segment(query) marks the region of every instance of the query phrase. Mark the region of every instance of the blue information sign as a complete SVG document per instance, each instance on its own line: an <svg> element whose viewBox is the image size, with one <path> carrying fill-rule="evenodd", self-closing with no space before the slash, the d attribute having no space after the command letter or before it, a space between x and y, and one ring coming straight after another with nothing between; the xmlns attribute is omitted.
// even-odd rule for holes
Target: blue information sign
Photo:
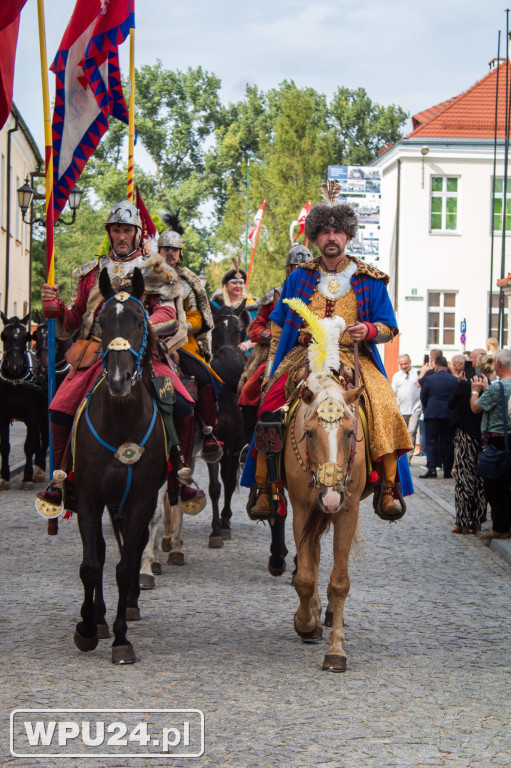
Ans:
<svg viewBox="0 0 511 768"><path fill-rule="evenodd" d="M466 332L466 320L462 320L460 323L460 332L461 334L465 334Z"/></svg>

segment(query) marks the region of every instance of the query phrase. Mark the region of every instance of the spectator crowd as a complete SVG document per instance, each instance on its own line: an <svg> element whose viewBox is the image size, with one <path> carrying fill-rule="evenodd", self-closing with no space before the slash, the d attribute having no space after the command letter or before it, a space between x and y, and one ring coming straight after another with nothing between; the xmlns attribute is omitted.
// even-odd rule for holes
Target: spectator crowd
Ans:
<svg viewBox="0 0 511 768"><path fill-rule="evenodd" d="M392 385L399 409L406 423L415 449L408 456L425 456L424 472L418 476L427 481L436 479L440 470L444 479L454 478L454 497L456 517L452 532L456 534L478 533L487 518L488 504L491 512L491 528L480 535L483 540L511 538L511 471L496 479L484 479L478 475L478 461L484 445L503 451L508 451L507 431L511 422L511 349L499 349L495 339L488 339L485 349L481 347L462 354L454 354L449 363L441 349L432 349L424 358L423 365L414 367L408 353L399 356L399 369L392 378Z"/></svg>

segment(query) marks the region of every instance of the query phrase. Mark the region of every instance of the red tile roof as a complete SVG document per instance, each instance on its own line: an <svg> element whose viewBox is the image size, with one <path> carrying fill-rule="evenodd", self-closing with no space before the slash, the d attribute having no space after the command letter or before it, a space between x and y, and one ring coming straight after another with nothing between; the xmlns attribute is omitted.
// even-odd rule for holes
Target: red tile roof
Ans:
<svg viewBox="0 0 511 768"><path fill-rule="evenodd" d="M495 108L497 75L499 71L498 115L497 120L497 138L504 138L505 130L506 63L503 62L465 92L459 95L414 115L412 119L414 130L405 138L494 138L495 124ZM511 66L508 76L511 80Z"/></svg>

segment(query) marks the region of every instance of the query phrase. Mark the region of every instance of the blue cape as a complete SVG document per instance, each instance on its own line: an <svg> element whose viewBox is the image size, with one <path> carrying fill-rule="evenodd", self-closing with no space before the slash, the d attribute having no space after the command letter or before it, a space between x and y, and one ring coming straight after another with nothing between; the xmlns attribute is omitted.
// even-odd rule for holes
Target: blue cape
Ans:
<svg viewBox="0 0 511 768"><path fill-rule="evenodd" d="M315 269L298 269L291 273L284 284L280 298L269 318L283 329L271 371L272 375L284 357L296 345L298 335L303 321L301 317L285 303L283 299L299 298L308 305L320 273ZM361 320L373 323L380 322L398 331L396 318L384 280L375 278L365 274L356 274L351 277L351 284L357 299ZM398 469L403 495L413 494L413 485L408 462L408 457L406 453L398 460ZM248 455L241 480L241 485L251 487L254 482L255 468L255 459ZM377 349L375 342L363 342L378 369L387 377L386 372Z"/></svg>

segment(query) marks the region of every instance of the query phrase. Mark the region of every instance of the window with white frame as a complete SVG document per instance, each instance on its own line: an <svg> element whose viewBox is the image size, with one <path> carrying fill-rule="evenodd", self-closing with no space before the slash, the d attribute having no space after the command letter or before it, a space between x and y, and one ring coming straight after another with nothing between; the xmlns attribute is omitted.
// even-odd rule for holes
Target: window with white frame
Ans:
<svg viewBox="0 0 511 768"><path fill-rule="evenodd" d="M455 345L456 326L455 321L456 292L451 291L447 292L433 291L428 291L428 315L427 342L428 346L451 346Z"/></svg>
<svg viewBox="0 0 511 768"><path fill-rule="evenodd" d="M491 325L490 336L498 340L499 301L499 291L491 293ZM508 302L508 298L504 295L504 306L503 329L503 346L508 347L508 317L509 311Z"/></svg>
<svg viewBox="0 0 511 768"><path fill-rule="evenodd" d="M431 199L430 232L449 232L458 230L459 204L459 177L451 176L431 176Z"/></svg>
<svg viewBox="0 0 511 768"><path fill-rule="evenodd" d="M493 211L493 231L497 234L502 233L503 217L504 185L504 177L495 177L495 187ZM511 177L508 177L506 187L506 234L511 232Z"/></svg>

